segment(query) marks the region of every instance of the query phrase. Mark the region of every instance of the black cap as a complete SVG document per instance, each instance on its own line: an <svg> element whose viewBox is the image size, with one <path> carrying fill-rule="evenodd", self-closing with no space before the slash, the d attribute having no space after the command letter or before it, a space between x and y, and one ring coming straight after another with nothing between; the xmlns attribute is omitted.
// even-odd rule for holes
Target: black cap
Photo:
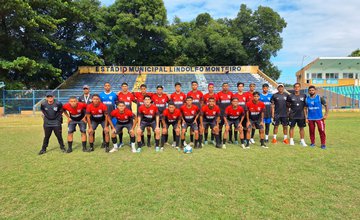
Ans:
<svg viewBox="0 0 360 220"><path fill-rule="evenodd" d="M46 95L46 97L54 97L54 96L52 92L47 92Z"/></svg>

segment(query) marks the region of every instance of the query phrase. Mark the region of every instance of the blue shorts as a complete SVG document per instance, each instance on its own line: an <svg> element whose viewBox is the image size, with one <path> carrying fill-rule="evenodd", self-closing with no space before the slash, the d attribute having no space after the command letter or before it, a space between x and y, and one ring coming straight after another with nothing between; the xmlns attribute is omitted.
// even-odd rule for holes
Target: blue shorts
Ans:
<svg viewBox="0 0 360 220"><path fill-rule="evenodd" d="M264 123L267 124L271 124L272 120L272 118L264 118Z"/></svg>
<svg viewBox="0 0 360 220"><path fill-rule="evenodd" d="M112 122L114 126L117 124L117 119L115 117L111 119Z"/></svg>

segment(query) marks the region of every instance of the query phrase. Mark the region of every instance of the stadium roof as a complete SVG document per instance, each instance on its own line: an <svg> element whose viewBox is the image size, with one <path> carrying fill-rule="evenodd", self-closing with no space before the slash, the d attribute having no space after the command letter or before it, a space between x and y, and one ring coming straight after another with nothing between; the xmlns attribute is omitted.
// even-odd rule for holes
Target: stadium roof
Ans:
<svg viewBox="0 0 360 220"><path fill-rule="evenodd" d="M305 71L315 71L319 70L322 71L328 69L338 69L342 70L349 69L355 69L356 71L360 71L360 57L319 57L305 66L295 74L298 76Z"/></svg>

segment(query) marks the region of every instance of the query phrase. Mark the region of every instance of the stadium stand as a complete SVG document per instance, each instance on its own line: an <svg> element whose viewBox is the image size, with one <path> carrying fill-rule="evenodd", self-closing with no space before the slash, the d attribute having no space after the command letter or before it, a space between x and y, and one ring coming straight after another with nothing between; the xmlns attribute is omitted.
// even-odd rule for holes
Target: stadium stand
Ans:
<svg viewBox="0 0 360 220"><path fill-rule="evenodd" d="M346 97L348 97L354 99L360 100L360 86L341 86L337 87L323 87L323 89L336 93L337 93Z"/></svg>

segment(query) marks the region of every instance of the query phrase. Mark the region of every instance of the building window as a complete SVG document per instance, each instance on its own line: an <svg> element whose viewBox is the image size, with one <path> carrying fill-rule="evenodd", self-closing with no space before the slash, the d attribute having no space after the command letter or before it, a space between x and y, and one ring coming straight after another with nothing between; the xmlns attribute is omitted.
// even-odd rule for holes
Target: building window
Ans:
<svg viewBox="0 0 360 220"><path fill-rule="evenodd" d="M308 72L306 75L306 79L309 79L310 75Z"/></svg>
<svg viewBox="0 0 360 220"><path fill-rule="evenodd" d="M343 73L343 78L346 79L353 79L354 77L354 73Z"/></svg>
<svg viewBox="0 0 360 220"><path fill-rule="evenodd" d="M338 79L339 74L337 73L326 73L325 77L326 75L326 79Z"/></svg>
<svg viewBox="0 0 360 220"><path fill-rule="evenodd" d="M322 73L317 73L317 77L316 78L320 79L324 78L322 76Z"/></svg>
<svg viewBox="0 0 360 220"><path fill-rule="evenodd" d="M312 73L311 76L312 79L322 79L322 73Z"/></svg>

